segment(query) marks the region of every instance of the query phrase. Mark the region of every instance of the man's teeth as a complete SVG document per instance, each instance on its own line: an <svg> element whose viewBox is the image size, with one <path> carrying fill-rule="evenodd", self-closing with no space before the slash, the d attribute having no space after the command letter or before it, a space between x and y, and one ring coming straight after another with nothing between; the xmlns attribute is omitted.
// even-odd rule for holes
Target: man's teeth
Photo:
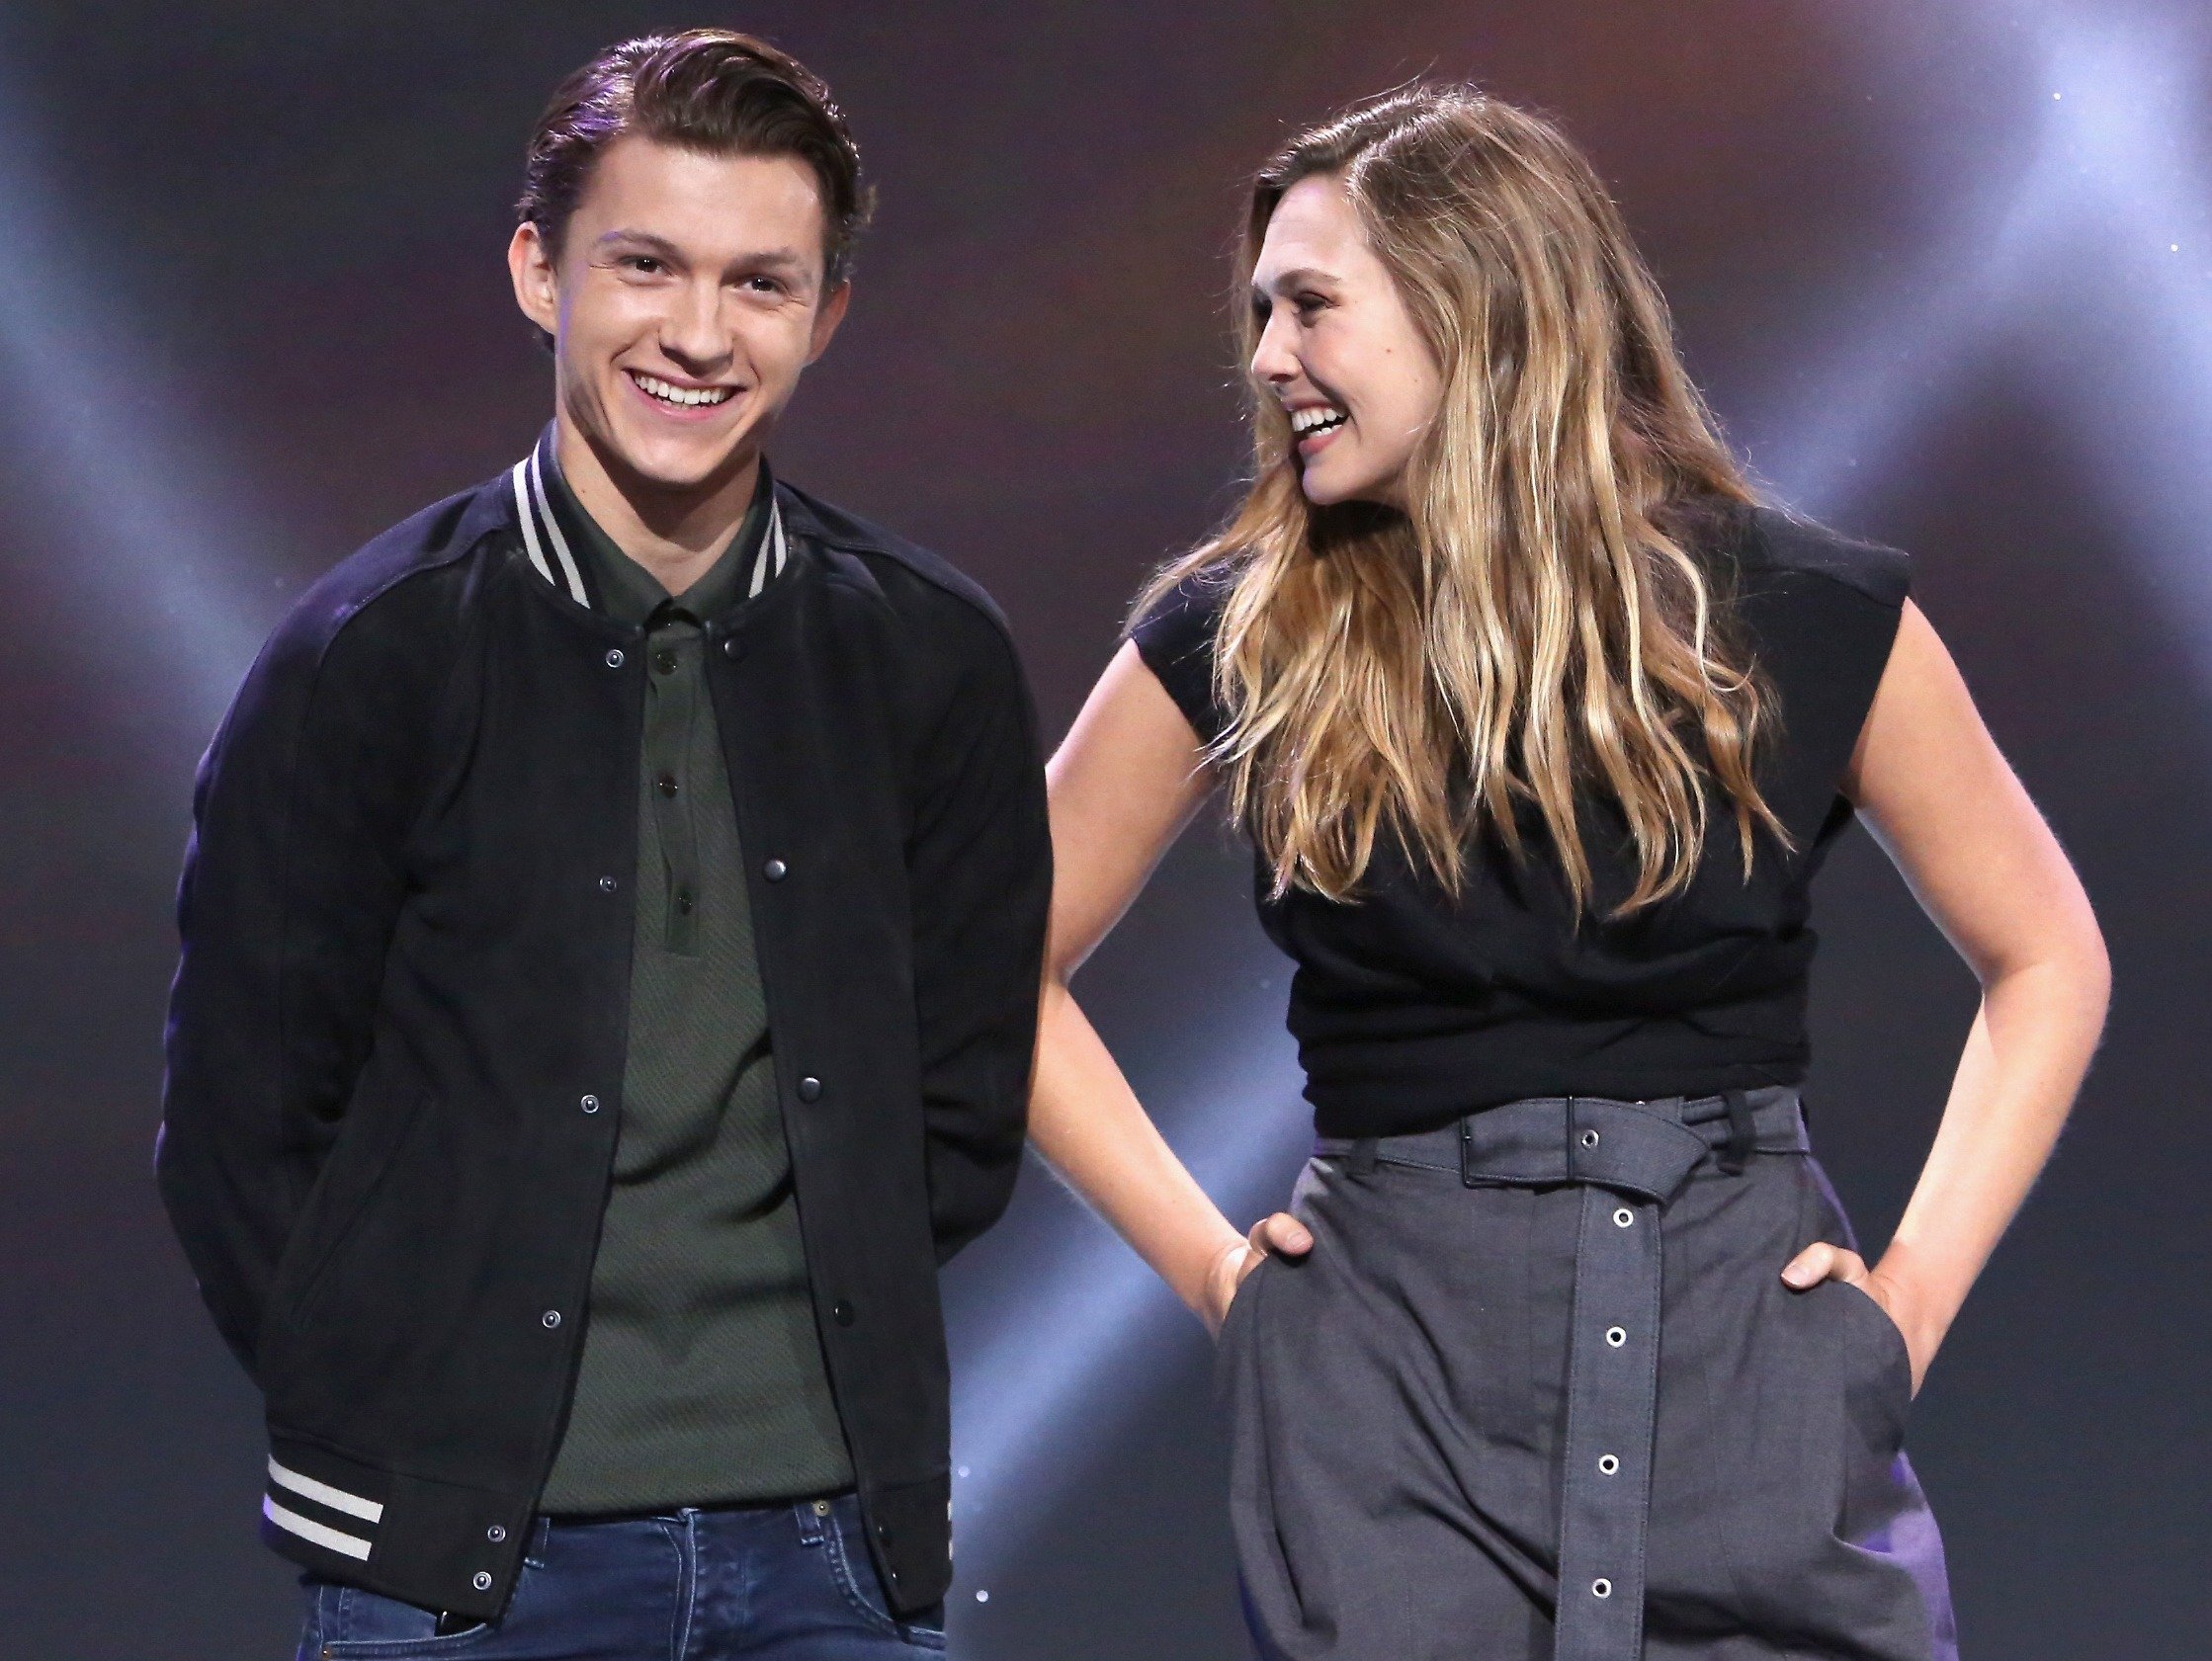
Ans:
<svg viewBox="0 0 2212 1661"><path fill-rule="evenodd" d="M721 404L732 396L732 388L683 388L650 375L633 372L632 377L638 386L652 396L680 406L693 407Z"/></svg>
<svg viewBox="0 0 2212 1661"><path fill-rule="evenodd" d="M1347 418L1344 412L1332 406L1316 406L1291 412L1291 422L1295 435L1301 438L1332 429L1343 424Z"/></svg>

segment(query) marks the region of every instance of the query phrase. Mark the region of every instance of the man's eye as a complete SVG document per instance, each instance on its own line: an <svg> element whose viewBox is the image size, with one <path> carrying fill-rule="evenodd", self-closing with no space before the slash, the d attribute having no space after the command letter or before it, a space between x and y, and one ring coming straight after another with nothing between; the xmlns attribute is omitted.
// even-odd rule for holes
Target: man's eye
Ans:
<svg viewBox="0 0 2212 1661"><path fill-rule="evenodd" d="M782 294L785 291L785 286L778 280L765 276L755 276L746 280L746 287L752 292L764 294Z"/></svg>
<svg viewBox="0 0 2212 1661"><path fill-rule="evenodd" d="M646 275L659 274L664 268L661 262L652 256L627 256L624 263L631 269Z"/></svg>

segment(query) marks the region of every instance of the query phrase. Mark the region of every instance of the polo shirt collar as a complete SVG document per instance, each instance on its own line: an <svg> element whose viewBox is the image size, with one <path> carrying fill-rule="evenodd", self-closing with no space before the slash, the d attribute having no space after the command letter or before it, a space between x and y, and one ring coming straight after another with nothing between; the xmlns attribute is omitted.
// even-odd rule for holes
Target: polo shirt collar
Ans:
<svg viewBox="0 0 2212 1661"><path fill-rule="evenodd" d="M550 423L530 455L512 468L510 478L529 563L541 578L578 604L638 627L664 605L674 605L704 623L759 594L788 564L788 546L771 472L764 457L753 502L725 549L709 571L676 602L647 570L625 553L581 506L562 475L553 449L554 426Z"/></svg>

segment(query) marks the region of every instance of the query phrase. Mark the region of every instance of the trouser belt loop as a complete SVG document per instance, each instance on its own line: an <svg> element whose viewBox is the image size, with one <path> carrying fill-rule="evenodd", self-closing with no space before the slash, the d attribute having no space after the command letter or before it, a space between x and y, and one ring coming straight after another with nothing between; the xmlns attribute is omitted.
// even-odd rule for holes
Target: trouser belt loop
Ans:
<svg viewBox="0 0 2212 1661"><path fill-rule="evenodd" d="M1379 1138L1372 1136L1354 1138L1346 1162L1347 1173L1356 1177L1365 1177L1372 1174L1377 1165L1379 1157Z"/></svg>
<svg viewBox="0 0 2212 1661"><path fill-rule="evenodd" d="M1719 1153L1718 1164L1723 1173L1734 1176L1743 1174L1752 1154L1756 1151L1757 1133L1746 1092L1739 1088L1723 1092L1729 1126L1728 1140Z"/></svg>
<svg viewBox="0 0 2212 1661"><path fill-rule="evenodd" d="M826 1498L796 1502L792 1511L798 1522L802 1544L816 1545L824 1539L830 1527L830 1503Z"/></svg>

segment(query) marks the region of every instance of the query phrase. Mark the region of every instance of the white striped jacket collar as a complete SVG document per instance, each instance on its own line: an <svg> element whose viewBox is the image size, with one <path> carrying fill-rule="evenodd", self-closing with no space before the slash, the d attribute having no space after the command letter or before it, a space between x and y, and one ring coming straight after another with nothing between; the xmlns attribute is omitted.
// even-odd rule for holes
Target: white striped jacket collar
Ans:
<svg viewBox="0 0 2212 1661"><path fill-rule="evenodd" d="M547 446L543 441L511 469L510 480L530 565L551 585L584 607L598 610L578 559L572 551L548 499L541 457ZM767 584L782 573L789 557L781 508L771 489L768 521L746 589L747 598L759 595Z"/></svg>

